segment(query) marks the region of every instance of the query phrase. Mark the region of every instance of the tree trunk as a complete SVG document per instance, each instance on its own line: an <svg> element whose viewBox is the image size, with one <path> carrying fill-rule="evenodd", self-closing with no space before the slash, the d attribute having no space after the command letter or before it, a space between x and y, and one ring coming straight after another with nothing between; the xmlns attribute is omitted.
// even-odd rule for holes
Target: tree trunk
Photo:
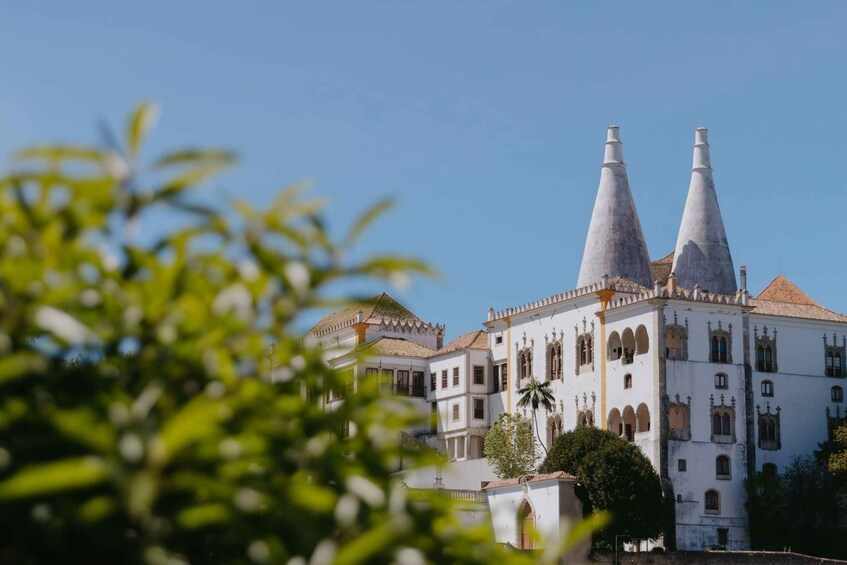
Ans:
<svg viewBox="0 0 847 565"><path fill-rule="evenodd" d="M540 446L541 445L545 452L545 456L548 455L548 451L541 439L537 419L537 412L534 408L533 410L533 414L536 431L536 434L539 441Z"/></svg>

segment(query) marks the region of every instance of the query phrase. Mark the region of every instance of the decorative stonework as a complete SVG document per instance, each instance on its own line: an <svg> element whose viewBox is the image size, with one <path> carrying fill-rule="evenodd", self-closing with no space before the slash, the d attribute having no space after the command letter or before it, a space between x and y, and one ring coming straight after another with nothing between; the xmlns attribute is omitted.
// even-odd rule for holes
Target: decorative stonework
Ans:
<svg viewBox="0 0 847 565"><path fill-rule="evenodd" d="M842 336L842 340L841 345L838 345L837 336L833 332L832 339L832 343L830 346L826 335L823 336L825 355L825 375L832 377L841 377L845 376L845 350L847 350L847 336Z"/></svg>
<svg viewBox="0 0 847 565"><path fill-rule="evenodd" d="M731 396L730 405L725 404L724 394L720 395L720 405L715 404L714 395L710 395L710 412L711 434L711 441L715 443L736 443L735 425L736 411L736 400Z"/></svg>
<svg viewBox="0 0 847 565"><path fill-rule="evenodd" d="M766 411L762 413L758 404L756 407L758 418L758 448L765 450L778 450L781 448L780 417L781 408L777 407L775 413L771 413L769 401L766 405Z"/></svg>
<svg viewBox="0 0 847 565"><path fill-rule="evenodd" d="M665 324L665 338L666 358L670 360L682 360L684 361L688 359L688 321L686 317L684 321L684 326L679 324L676 310L674 316L673 324Z"/></svg>
<svg viewBox="0 0 847 565"><path fill-rule="evenodd" d="M562 379L563 375L563 344L564 332L560 331L558 337L554 327L549 338L545 333L546 353L546 376L548 381Z"/></svg>
<svg viewBox="0 0 847 565"><path fill-rule="evenodd" d="M732 364L732 324L730 323L727 330L723 329L721 321L718 321L718 328L713 330L710 320L707 325L709 340L709 361L715 363L723 363Z"/></svg>
<svg viewBox="0 0 847 565"><path fill-rule="evenodd" d="M574 326L575 332L575 374L578 375L583 371L594 371L594 322L590 322L590 331L585 317L582 322L583 329L581 333L578 325Z"/></svg>
<svg viewBox="0 0 847 565"><path fill-rule="evenodd" d="M583 392L582 399L582 408L580 408L579 400L579 396L575 394L576 418L576 427L594 427L594 415L596 411L596 395L592 390L591 397L591 406L588 405L588 395Z"/></svg>
<svg viewBox="0 0 847 565"><path fill-rule="evenodd" d="M671 440L688 441L691 439L691 397L687 396L687 402L682 402L679 394L676 394L674 402L668 402L669 437Z"/></svg>
<svg viewBox="0 0 847 565"><path fill-rule="evenodd" d="M777 330L774 328L772 337L768 335L768 327L764 325L761 337L758 332L758 327L754 325L754 331L756 358L756 370L760 372L778 372L777 359Z"/></svg>
<svg viewBox="0 0 847 565"><path fill-rule="evenodd" d="M547 445L548 449L551 448L556 439L562 435L563 431L563 419L561 415L557 414L548 416L547 423Z"/></svg>

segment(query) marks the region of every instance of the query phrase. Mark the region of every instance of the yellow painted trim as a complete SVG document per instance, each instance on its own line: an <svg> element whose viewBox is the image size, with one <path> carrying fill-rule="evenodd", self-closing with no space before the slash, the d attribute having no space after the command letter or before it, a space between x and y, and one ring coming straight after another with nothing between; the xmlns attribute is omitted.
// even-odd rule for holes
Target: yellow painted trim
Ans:
<svg viewBox="0 0 847 565"><path fill-rule="evenodd" d="M507 338L506 342L507 350L507 405L506 410L509 414L512 412L511 397L511 386L512 372L511 362L512 358L511 351L511 322L510 317L506 316L503 318L507 326Z"/></svg>
<svg viewBox="0 0 847 565"><path fill-rule="evenodd" d="M607 360L606 349L607 345L606 330L605 311L615 291L607 290L601 290L596 293L600 301L601 310L597 313L600 323L600 358L601 382L601 401L600 428L604 430L608 427L606 421L607 415L607 389L606 368Z"/></svg>

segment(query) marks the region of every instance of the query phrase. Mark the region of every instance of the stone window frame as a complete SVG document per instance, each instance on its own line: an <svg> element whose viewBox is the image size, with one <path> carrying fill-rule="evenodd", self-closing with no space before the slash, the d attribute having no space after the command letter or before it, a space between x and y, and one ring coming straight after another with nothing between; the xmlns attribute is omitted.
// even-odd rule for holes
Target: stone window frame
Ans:
<svg viewBox="0 0 847 565"><path fill-rule="evenodd" d="M563 355L564 349L564 332L560 331L557 339L556 332L554 327L550 338L545 334L546 353L545 358L545 375L547 381L559 380L563 380L564 370L564 359ZM556 367L554 354L558 351L558 367Z"/></svg>
<svg viewBox="0 0 847 565"><path fill-rule="evenodd" d="M562 415L558 414L548 416L547 421L547 446L549 450L557 438L561 436L564 432L563 420Z"/></svg>
<svg viewBox="0 0 847 565"><path fill-rule="evenodd" d="M714 399L714 395L710 395L710 414L709 425L711 440L714 443L736 443L736 401L734 397L731 397L730 404L726 405L723 393L720 397L721 405L715 405ZM716 414L721 416L721 433L715 433L714 419ZM729 416L729 434L723 433L723 416Z"/></svg>
<svg viewBox="0 0 847 565"><path fill-rule="evenodd" d="M834 332L832 335L832 345L829 344L826 334L823 336L824 350L824 362L825 366L824 375L828 377L839 377L843 378L847 373L845 373L845 360L847 360L847 336L842 336L842 345L838 345L837 337ZM838 367L836 368L835 358L838 360ZM830 359L834 360L830 364Z"/></svg>
<svg viewBox="0 0 847 565"><path fill-rule="evenodd" d="M842 403L844 400L843 388L838 385L831 387L831 402L838 403Z"/></svg>
<svg viewBox="0 0 847 565"><path fill-rule="evenodd" d="M679 394L676 394L674 402L668 403L668 428L670 440L687 441L691 441L691 397L687 396L687 402L682 402ZM672 428L670 425L670 414L673 407L683 411L683 428Z"/></svg>
<svg viewBox="0 0 847 565"><path fill-rule="evenodd" d="M763 450L777 450L781 449L781 441L780 418L781 408L777 406L775 413L771 413L771 408L768 401L764 414L760 409L760 405L756 405L757 417L757 446ZM762 438L764 426L769 423L772 425L773 433L773 439Z"/></svg>
<svg viewBox="0 0 847 565"><path fill-rule="evenodd" d="M590 331L585 317L582 321L583 328L581 333L577 324L574 326L575 334L575 375L580 375L584 368L590 366L590 371L594 371L595 367L594 362L595 360L594 349L596 342L594 338L594 323L592 320ZM585 349L585 363L582 363L583 358L582 354L583 344L586 344Z"/></svg>
<svg viewBox="0 0 847 565"><path fill-rule="evenodd" d="M716 489L710 489L705 492L704 497L704 510L705 514L720 515L721 511L720 506L720 492ZM710 494L714 494L713 502L710 501Z"/></svg>
<svg viewBox="0 0 847 565"><path fill-rule="evenodd" d="M516 363L516 374L515 385L516 389L521 389L521 382L534 376L534 339L527 339L525 331L523 337L523 348L519 342L515 341ZM530 343L527 345L527 341Z"/></svg>
<svg viewBox="0 0 847 565"><path fill-rule="evenodd" d="M777 330L774 328L772 337L768 335L768 328L765 324L763 328L763 335L758 335L758 327L754 325L755 357L755 367L757 372L774 373L778 372L777 355ZM772 359L768 360L767 354L769 351Z"/></svg>
<svg viewBox="0 0 847 565"><path fill-rule="evenodd" d="M709 361L713 363L728 364L732 364L732 323L728 324L728 329L724 330L722 326L722 321L718 320L718 329L712 330L711 321L707 322L708 336L708 343ZM719 346L717 353L713 350L712 345L713 341L717 340L718 345L723 338L726 346L725 353L725 358L721 358Z"/></svg>
<svg viewBox="0 0 847 565"><path fill-rule="evenodd" d="M728 384L729 378L727 374L722 372L715 373L715 389L724 390L728 390Z"/></svg>
<svg viewBox="0 0 847 565"><path fill-rule="evenodd" d="M717 480L731 480L732 472L732 468L731 457L726 454L719 454L715 459L715 471ZM721 468L724 461L726 462L726 473L720 472L725 470Z"/></svg>
<svg viewBox="0 0 847 565"><path fill-rule="evenodd" d="M666 324L665 329L665 358L669 360L677 360L688 361L688 320L686 317L684 321L684 326L679 324L677 312L674 312L674 324ZM670 336L675 336L681 339L680 357L671 357L670 350L667 343Z"/></svg>
<svg viewBox="0 0 847 565"><path fill-rule="evenodd" d="M768 379L763 379L760 385L761 389L761 397L774 397L774 386L773 381Z"/></svg>

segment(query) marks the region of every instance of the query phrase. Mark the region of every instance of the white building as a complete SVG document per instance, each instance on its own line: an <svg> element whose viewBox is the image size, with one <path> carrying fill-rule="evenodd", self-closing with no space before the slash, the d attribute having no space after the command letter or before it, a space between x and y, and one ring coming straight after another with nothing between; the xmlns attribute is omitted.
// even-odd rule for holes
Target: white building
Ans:
<svg viewBox="0 0 847 565"><path fill-rule="evenodd" d="M796 457L810 454L843 419L847 317L821 307L780 274L754 299L748 291L744 265L737 284L713 180L706 129L696 130L691 183L675 251L651 263L628 182L618 127L611 126L608 133L601 178L576 289L498 311L489 310L484 331L471 332L442 347L444 327L426 323L384 294L373 299L361 309L332 313L311 330L338 369L350 371L351 383L368 374L381 377L392 391L413 396L437 416L434 427L416 434L458 461L481 457L484 432L502 411L517 411L517 390L531 377L550 381L556 400L554 411L539 416L546 424L546 445L564 431L583 425L608 429L637 444L661 476L666 496L675 499L675 523L668 533L678 549L699 549L716 543L736 550L750 547L742 481L768 465L780 471ZM364 366L356 365L354 349L370 348Z"/></svg>

